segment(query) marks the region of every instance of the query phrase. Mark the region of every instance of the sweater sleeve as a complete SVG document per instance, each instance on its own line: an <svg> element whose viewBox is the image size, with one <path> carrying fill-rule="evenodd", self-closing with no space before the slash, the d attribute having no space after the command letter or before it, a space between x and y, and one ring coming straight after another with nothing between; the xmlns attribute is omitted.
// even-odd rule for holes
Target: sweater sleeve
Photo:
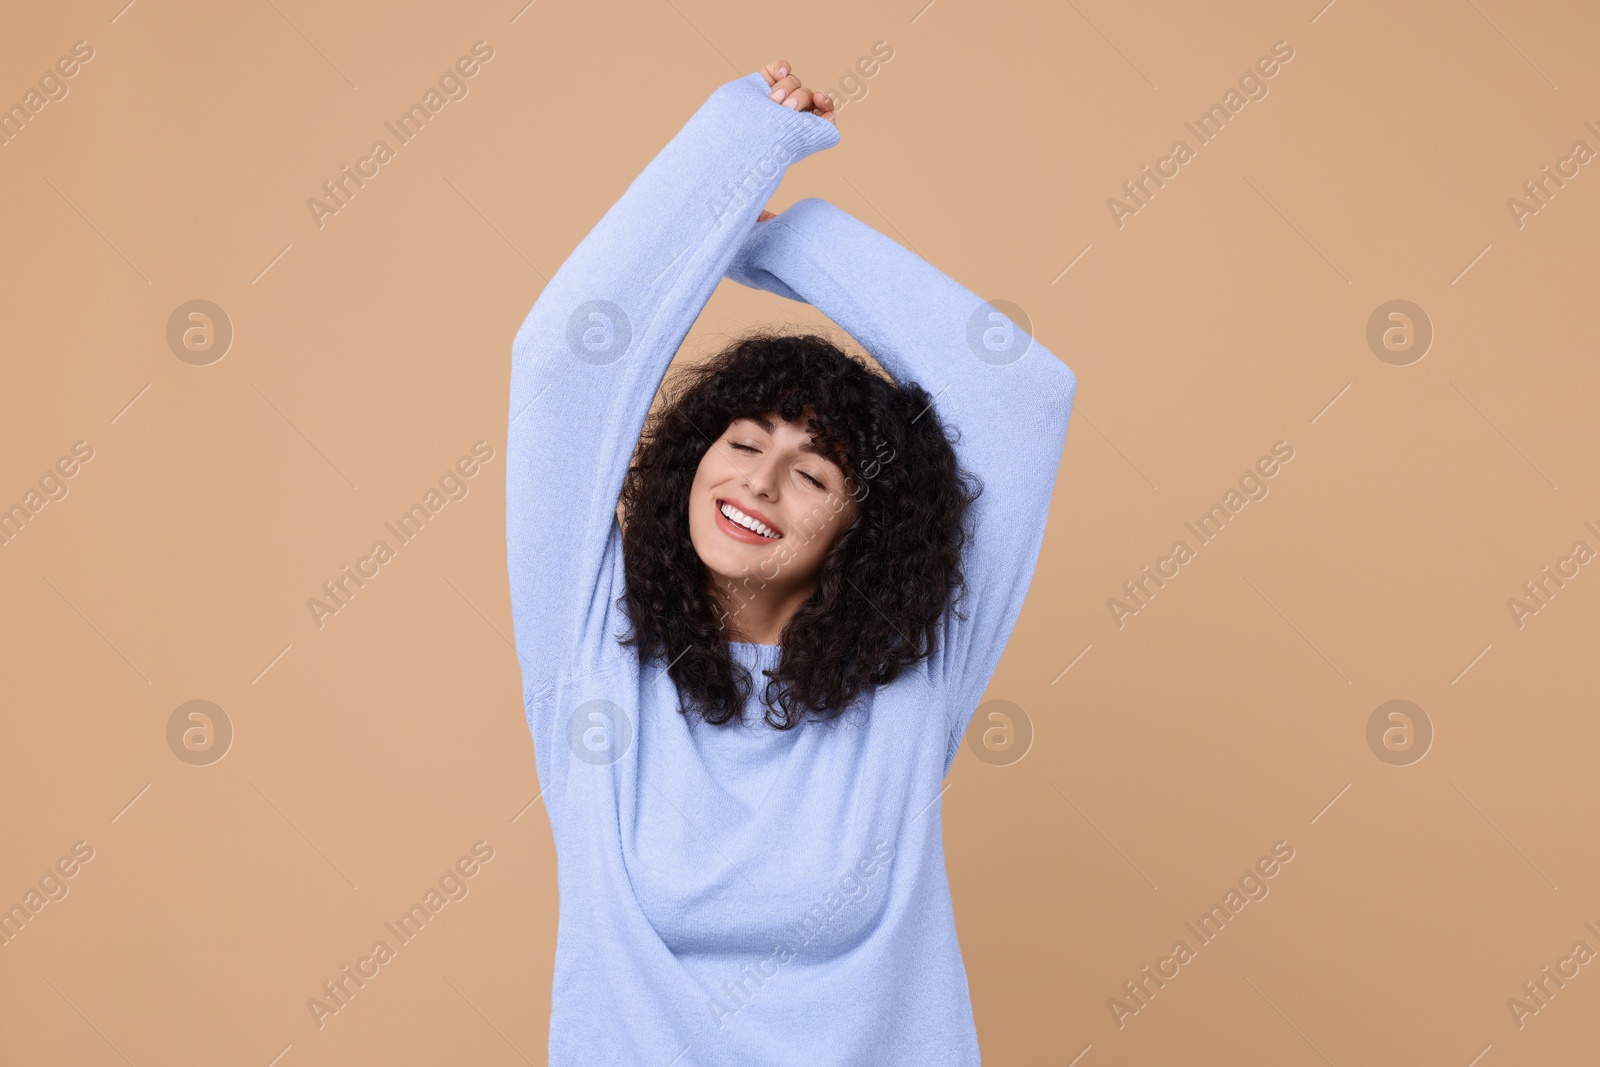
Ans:
<svg viewBox="0 0 1600 1067"><path fill-rule="evenodd" d="M652 400L675 352L726 271L726 267L789 164L839 142L839 131L830 121L772 102L760 71L718 87L574 249L541 292L513 339L507 441L507 557L516 650L521 661L523 694L542 764L549 732L532 720L531 701L558 677L590 662L615 636L604 631L620 575L621 539L616 513L621 487Z"/></svg>
<svg viewBox="0 0 1600 1067"><path fill-rule="evenodd" d="M946 694L947 772L1018 617L1039 555L1075 393L1075 375L1061 360L985 301L907 249L823 199L810 198L757 225L729 267L730 279L814 306L856 339L898 381L914 380L935 397L935 409L950 435L961 467L983 482L962 560L967 592L955 605L966 618L948 610L930 668Z"/></svg>

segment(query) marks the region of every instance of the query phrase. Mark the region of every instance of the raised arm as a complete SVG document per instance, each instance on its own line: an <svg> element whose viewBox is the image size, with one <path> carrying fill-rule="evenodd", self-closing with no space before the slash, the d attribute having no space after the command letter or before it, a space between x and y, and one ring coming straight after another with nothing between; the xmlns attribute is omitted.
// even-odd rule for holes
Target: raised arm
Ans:
<svg viewBox="0 0 1600 1067"><path fill-rule="evenodd" d="M613 639L602 628L622 550L615 513L624 476L650 405L673 355L717 285L762 205L781 182L786 166L838 141L840 133L830 120L771 100L767 75L759 71L720 86L644 169L550 279L514 337L506 463L508 568L517 653L521 662L524 702L544 682L573 667L574 660ZM542 762L545 736L535 739Z"/></svg>
<svg viewBox="0 0 1600 1067"><path fill-rule="evenodd" d="M947 613L940 645L930 665L948 695L947 771L1019 615L1040 550L1075 393L1075 376L1062 361L978 296L904 247L826 201L811 197L758 224L729 267L730 279L815 306L858 341L897 381L913 380L934 396L938 417L952 432L959 463L985 486L972 512L972 535L962 561L968 589L957 606L966 618Z"/></svg>

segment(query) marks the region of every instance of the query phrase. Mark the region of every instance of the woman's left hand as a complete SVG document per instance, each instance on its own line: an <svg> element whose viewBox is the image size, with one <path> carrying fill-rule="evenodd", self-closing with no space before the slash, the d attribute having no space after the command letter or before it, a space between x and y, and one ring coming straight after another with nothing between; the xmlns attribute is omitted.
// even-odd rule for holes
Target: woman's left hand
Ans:
<svg viewBox="0 0 1600 1067"><path fill-rule="evenodd" d="M825 92L805 88L786 60L778 59L768 64L762 71L769 89L769 97L781 106L786 106L800 112L810 112L829 122L836 122L836 111L832 98Z"/></svg>
<svg viewBox="0 0 1600 1067"><path fill-rule="evenodd" d="M802 112L811 112L830 122L836 122L836 114L832 99L824 92L804 88L797 76L793 74L787 61L779 59L768 64L763 70L770 91L775 97L776 102ZM757 223L775 217L773 212L763 210L758 217Z"/></svg>

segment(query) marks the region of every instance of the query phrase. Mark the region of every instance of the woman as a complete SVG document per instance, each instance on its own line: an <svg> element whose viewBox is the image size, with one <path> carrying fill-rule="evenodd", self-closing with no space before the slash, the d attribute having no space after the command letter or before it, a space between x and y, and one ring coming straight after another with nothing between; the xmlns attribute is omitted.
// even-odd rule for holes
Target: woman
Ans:
<svg viewBox="0 0 1600 1067"><path fill-rule="evenodd" d="M1071 370L992 307L906 249L823 200L804 199L779 215L757 214L791 163L839 142L830 102L778 63L718 87L571 254L538 299L514 339L507 469L508 568L526 711L558 857L560 906L549 1045L551 1065L977 1064L980 1058L942 852L941 784L1019 613L1039 552L1076 384ZM851 335L894 377L889 383L817 336L756 332L732 344L664 408L629 467L655 393L677 348L722 277L815 306Z"/></svg>

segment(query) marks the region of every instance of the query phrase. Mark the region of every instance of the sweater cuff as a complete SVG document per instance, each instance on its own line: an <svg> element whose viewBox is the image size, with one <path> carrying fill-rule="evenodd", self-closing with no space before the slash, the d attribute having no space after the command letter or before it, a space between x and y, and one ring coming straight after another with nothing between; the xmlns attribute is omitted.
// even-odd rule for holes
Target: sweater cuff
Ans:
<svg viewBox="0 0 1600 1067"><path fill-rule="evenodd" d="M811 197L796 202L767 221L756 224L725 269L725 277L746 287L763 290L793 301L804 303L809 302L781 278L774 267L781 264L788 264L791 274L800 269L798 256L810 241L824 247L837 247L822 235L822 229L843 212L823 198Z"/></svg>
<svg viewBox="0 0 1600 1067"><path fill-rule="evenodd" d="M779 170L820 150L834 146L840 141L840 132L835 123L810 112L797 111L773 101L763 73L758 71L720 86L714 93L735 115L740 128L767 141L770 160Z"/></svg>

